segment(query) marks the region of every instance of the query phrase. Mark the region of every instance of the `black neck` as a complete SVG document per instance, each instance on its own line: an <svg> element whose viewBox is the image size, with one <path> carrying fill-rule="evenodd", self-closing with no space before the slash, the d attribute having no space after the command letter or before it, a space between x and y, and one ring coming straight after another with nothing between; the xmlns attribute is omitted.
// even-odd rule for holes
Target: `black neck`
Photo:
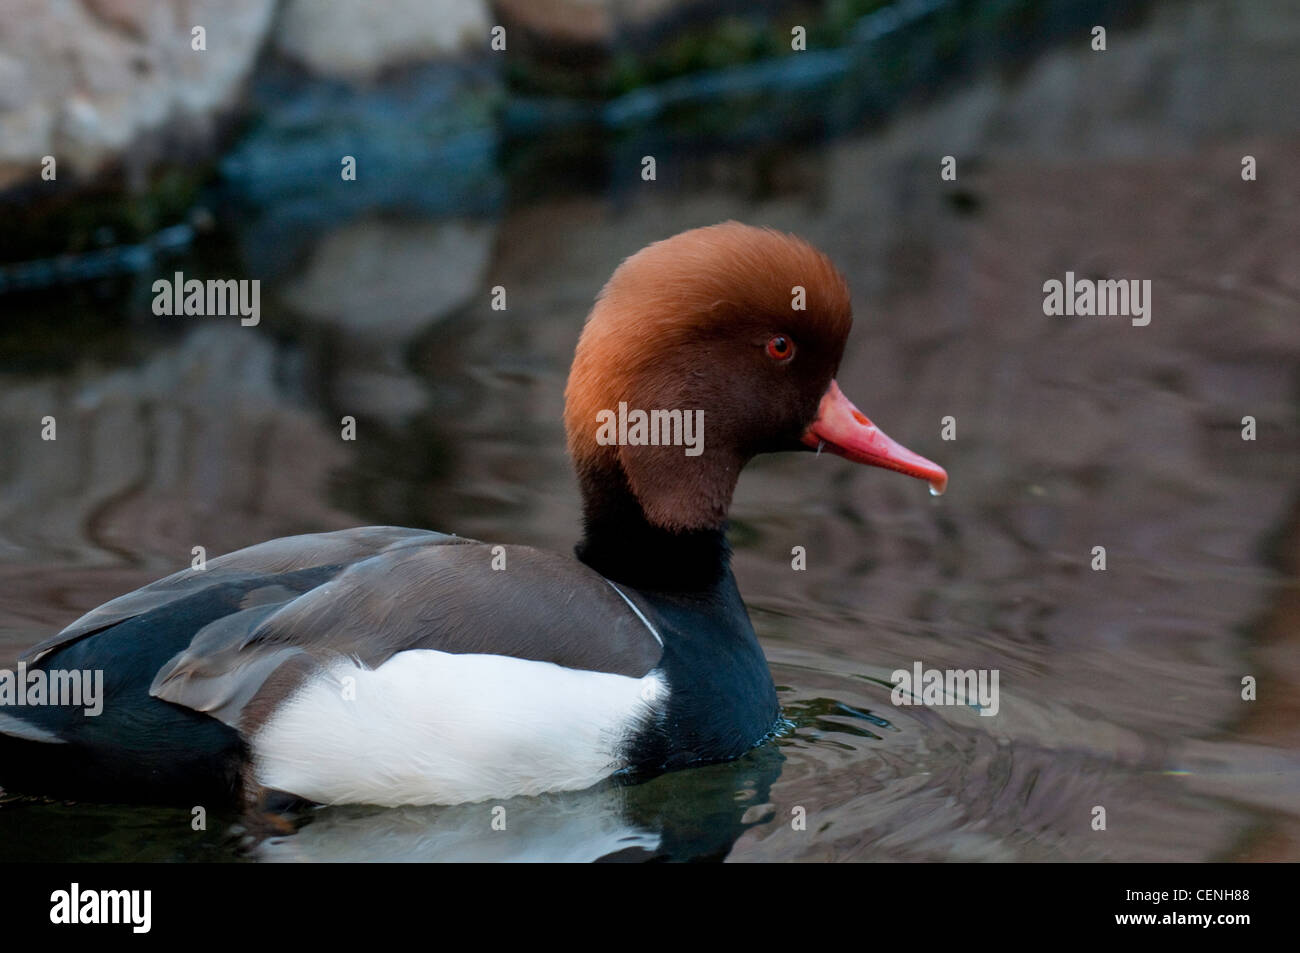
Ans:
<svg viewBox="0 0 1300 953"><path fill-rule="evenodd" d="M578 559L611 580L644 590L670 592L712 589L729 572L730 550L723 528L673 532L651 525L620 474L619 479L599 488L584 487L584 538L575 548Z"/></svg>

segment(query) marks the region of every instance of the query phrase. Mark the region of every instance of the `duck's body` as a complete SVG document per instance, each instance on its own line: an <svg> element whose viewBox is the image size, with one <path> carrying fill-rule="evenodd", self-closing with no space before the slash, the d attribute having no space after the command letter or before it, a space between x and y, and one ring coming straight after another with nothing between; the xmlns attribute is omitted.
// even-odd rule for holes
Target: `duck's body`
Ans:
<svg viewBox="0 0 1300 953"><path fill-rule="evenodd" d="M584 788L619 772L638 775L737 757L772 733L780 717L774 686L729 566L724 517L740 467L758 451L817 447L942 483L944 471L890 442L844 399L831 378L848 329L847 292L827 261L808 245L777 233L729 225L685 233L628 259L607 286L583 334L570 383L566 420L584 494L586 533L576 559L526 547L496 546L422 530L375 527L273 540L212 560L201 570L186 570L105 604L23 656L29 672L103 672L102 713L90 717L81 706L0 707L0 783L10 790L85 798L203 803L208 798L285 796L324 803L420 804L461 802ZM631 397L642 407L710 408L709 455L683 458L680 446L605 445L594 438L595 415ZM818 314L783 315L777 302L802 279ZM666 248L706 277L663 283ZM662 316L649 325L633 305ZM742 274L715 274L729 264Z"/></svg>
<svg viewBox="0 0 1300 953"><path fill-rule="evenodd" d="M93 718L74 707L32 707L0 724L0 757L7 786L69 796L181 800L267 790L325 803L448 803L586 787L622 769L644 772L739 756L772 729L779 715L770 676L730 573L691 594L644 593L612 582L576 560L525 547L503 548L420 530L372 527L271 541L212 560L206 570L186 570L106 604L26 655L28 671L105 671L103 714ZM424 601L431 589L446 592L440 604Z"/></svg>

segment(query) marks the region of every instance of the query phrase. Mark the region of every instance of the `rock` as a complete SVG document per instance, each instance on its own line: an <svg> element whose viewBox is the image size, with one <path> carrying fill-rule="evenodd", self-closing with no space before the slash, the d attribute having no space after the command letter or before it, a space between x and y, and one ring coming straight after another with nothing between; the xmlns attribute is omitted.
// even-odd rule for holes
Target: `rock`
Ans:
<svg viewBox="0 0 1300 953"><path fill-rule="evenodd" d="M141 38L148 36L148 26L151 13L150 4L142 3L137 0L83 0L83 4L102 20Z"/></svg>
<svg viewBox="0 0 1300 953"><path fill-rule="evenodd" d="M614 40L616 26L615 5L611 0L496 0L494 8L507 26L519 26L537 38L568 45L591 45L606 46Z"/></svg>
<svg viewBox="0 0 1300 953"><path fill-rule="evenodd" d="M370 78L390 67L445 57L471 48L487 49L489 18L484 0L391 0L378 12L373 6L346 0L289 0L277 30L276 45L279 51L319 75L359 79Z"/></svg>
<svg viewBox="0 0 1300 953"><path fill-rule="evenodd" d="M502 23L522 27L538 40L569 46L611 46L622 33L650 26L694 8L703 10L707 6L699 0L495 0L493 6Z"/></svg>
<svg viewBox="0 0 1300 953"><path fill-rule="evenodd" d="M37 0L10 0L0 31L0 189L38 182L42 156L56 157L59 177L90 177L116 157L135 167L152 159L146 150L133 148L143 138L177 120L203 128L215 113L233 105L270 25L275 0L191 0L185 4L163 0L87 0L83 3L48 4ZM203 52L191 49L191 29L197 25L205 26L207 47Z"/></svg>

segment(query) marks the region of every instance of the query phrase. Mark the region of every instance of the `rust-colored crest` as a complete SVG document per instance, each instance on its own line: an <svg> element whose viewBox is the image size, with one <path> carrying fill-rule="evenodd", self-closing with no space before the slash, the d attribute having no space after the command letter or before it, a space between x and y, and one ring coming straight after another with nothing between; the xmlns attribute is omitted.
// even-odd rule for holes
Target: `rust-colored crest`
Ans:
<svg viewBox="0 0 1300 953"><path fill-rule="evenodd" d="M776 231L731 222L688 231L649 246L624 261L603 288L580 337L567 388L565 418L569 449L589 499L601 481L617 482L620 471L651 523L676 531L719 526L725 518L738 473L768 433L781 436L811 414L835 370L852 321L847 284L826 256L802 239ZM707 450L697 458L684 457L681 448L603 445L597 439L597 414L616 408L621 400L636 408L705 408ZM770 381L761 355L768 333L792 333L799 351L787 375Z"/></svg>

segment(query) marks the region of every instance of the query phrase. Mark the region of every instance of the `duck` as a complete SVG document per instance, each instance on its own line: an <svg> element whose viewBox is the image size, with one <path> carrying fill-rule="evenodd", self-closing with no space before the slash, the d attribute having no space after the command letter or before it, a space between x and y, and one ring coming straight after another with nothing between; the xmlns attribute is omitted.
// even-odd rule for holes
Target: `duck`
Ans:
<svg viewBox="0 0 1300 953"><path fill-rule="evenodd" d="M801 237L772 229L726 221L653 242L621 262L600 292L580 332L565 393L564 425L582 499L582 535L571 556L520 545L493 544L424 529L373 526L273 539L208 560L102 604L23 654L18 665L52 685L68 672L103 675L99 711L68 704L15 706L0 695L0 784L6 791L98 801L176 803L446 805L584 789L737 758L769 739L783 724L774 682L730 565L726 518L742 468L760 453L829 454L923 480L942 493L946 470L891 439L846 397L835 379L853 322L848 282L827 256ZM687 443L677 420L698 421L702 431Z"/></svg>

